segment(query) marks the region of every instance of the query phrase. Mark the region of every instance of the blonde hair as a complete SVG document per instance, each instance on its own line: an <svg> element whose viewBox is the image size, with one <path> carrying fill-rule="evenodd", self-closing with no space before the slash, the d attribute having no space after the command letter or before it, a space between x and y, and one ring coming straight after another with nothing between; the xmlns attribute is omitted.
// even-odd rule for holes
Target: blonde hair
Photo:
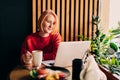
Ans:
<svg viewBox="0 0 120 80"><path fill-rule="evenodd" d="M58 31L58 19L56 14L51 10L47 10L43 12L39 18L38 23L38 27L39 31L43 31L43 27L45 26L42 26L43 21L45 20L46 16L51 15L53 15L56 21L55 22L54 28L52 32L53 33L57 33Z"/></svg>

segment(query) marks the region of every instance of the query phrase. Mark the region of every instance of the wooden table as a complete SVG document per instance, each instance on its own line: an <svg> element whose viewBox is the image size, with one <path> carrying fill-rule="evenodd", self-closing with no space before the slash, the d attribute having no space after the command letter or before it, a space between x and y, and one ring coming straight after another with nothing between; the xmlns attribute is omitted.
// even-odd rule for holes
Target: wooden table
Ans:
<svg viewBox="0 0 120 80"><path fill-rule="evenodd" d="M21 66L17 66L16 68L12 70L9 76L10 80L32 80L30 76L29 75L30 70L26 69L25 68ZM101 66L99 64L99 67L105 74L107 76L107 80L120 80L120 79L116 77L106 70ZM70 75L67 80L72 80L72 67L64 67L70 71Z"/></svg>
<svg viewBox="0 0 120 80"><path fill-rule="evenodd" d="M16 68L11 71L9 76L10 80L34 80L32 79L31 78L29 75L30 70L26 69L25 68L21 66L17 66ZM73 80L71 79L72 75L72 67L67 67L66 70L67 68L70 72L70 75L67 80Z"/></svg>
<svg viewBox="0 0 120 80"><path fill-rule="evenodd" d="M11 71L9 76L10 80L31 80L30 76L29 75L30 70L27 69L22 66L17 66L16 68Z"/></svg>

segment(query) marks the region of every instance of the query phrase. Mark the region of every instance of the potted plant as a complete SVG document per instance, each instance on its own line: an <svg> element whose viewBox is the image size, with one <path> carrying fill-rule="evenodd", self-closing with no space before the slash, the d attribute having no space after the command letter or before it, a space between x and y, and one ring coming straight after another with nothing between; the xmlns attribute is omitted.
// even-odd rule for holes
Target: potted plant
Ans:
<svg viewBox="0 0 120 80"><path fill-rule="evenodd" d="M111 73L114 74L118 74L116 75L120 76L120 52L118 52L119 48L117 44L114 42L112 42L113 39L119 37L120 32L120 23L118 23L119 27L115 28L117 29L111 29L109 32L111 33L107 36L106 34L102 33L101 32L98 28L98 25L100 21L99 17L97 16L98 17L93 17L93 24L96 25L96 30L97 28L96 32L96 36L91 40L91 53L95 55L95 58L96 62L105 68Z"/></svg>

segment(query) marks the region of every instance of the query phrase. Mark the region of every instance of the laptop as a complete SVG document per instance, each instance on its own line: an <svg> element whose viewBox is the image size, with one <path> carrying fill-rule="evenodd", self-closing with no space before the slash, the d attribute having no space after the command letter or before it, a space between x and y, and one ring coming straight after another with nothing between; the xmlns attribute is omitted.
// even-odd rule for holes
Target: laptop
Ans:
<svg viewBox="0 0 120 80"><path fill-rule="evenodd" d="M76 58L83 59L83 58L87 53L88 49L89 51L91 41L72 41L68 42L61 42L58 48L56 56L54 63L54 66L65 67L72 66L72 60Z"/></svg>

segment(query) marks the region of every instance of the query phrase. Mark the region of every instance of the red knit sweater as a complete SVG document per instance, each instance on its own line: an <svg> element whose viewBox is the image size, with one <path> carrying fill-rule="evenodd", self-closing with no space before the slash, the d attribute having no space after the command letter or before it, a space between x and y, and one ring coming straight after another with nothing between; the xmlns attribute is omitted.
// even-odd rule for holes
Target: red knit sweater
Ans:
<svg viewBox="0 0 120 80"><path fill-rule="evenodd" d="M43 60L54 60L56 56L56 54L59 44L61 41L61 37L59 33L55 34L51 34L47 37L42 37L38 35L38 32L35 33L30 35L28 35L22 45L21 55L21 57L23 53L24 54L28 51L32 52L34 50L43 50Z"/></svg>

